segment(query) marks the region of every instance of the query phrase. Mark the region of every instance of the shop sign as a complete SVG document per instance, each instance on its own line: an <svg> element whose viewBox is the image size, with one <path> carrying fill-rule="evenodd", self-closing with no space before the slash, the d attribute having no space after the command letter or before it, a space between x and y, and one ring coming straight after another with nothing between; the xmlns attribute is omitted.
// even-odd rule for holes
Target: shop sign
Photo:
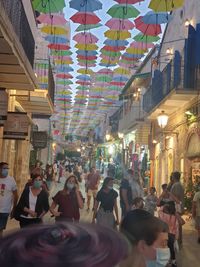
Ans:
<svg viewBox="0 0 200 267"><path fill-rule="evenodd" d="M7 115L7 120L4 125L3 138L6 139L23 140L28 136L29 128L29 120L27 114L28 113L14 112L8 112Z"/></svg>
<svg viewBox="0 0 200 267"><path fill-rule="evenodd" d="M48 136L46 131L36 131L38 132L33 132L32 135L32 144L35 150L36 149L43 149L47 147L47 144Z"/></svg>
<svg viewBox="0 0 200 267"><path fill-rule="evenodd" d="M8 102L8 95L5 89L0 89L0 126L3 126L5 122L7 119Z"/></svg>

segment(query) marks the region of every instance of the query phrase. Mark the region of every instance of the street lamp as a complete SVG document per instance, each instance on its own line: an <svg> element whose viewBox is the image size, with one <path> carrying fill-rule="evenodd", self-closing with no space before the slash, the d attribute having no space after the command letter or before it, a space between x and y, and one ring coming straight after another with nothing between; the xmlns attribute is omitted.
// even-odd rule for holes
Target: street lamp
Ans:
<svg viewBox="0 0 200 267"><path fill-rule="evenodd" d="M161 127L163 129L166 127L168 122L169 116L166 114L165 113L163 110L158 116L157 119L159 127Z"/></svg>

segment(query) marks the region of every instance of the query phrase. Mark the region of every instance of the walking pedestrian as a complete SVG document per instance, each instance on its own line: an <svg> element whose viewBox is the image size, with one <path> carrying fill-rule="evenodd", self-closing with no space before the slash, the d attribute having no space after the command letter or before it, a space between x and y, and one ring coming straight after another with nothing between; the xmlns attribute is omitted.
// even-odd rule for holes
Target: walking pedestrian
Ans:
<svg viewBox="0 0 200 267"><path fill-rule="evenodd" d="M156 188L154 187L150 187L149 193L146 198L145 201L145 209L150 213L151 213L153 216L156 210L157 204L158 199L156 195Z"/></svg>
<svg viewBox="0 0 200 267"><path fill-rule="evenodd" d="M130 211L133 204L132 191L129 181L130 177L131 176L127 175L122 179L121 183L119 193L120 191L120 199L121 213L122 219L125 216L128 211Z"/></svg>
<svg viewBox="0 0 200 267"><path fill-rule="evenodd" d="M197 237L198 237L197 241L200 245L200 182L198 185L198 190L195 194L193 199L192 212L192 216L195 221L195 227L197 231Z"/></svg>
<svg viewBox="0 0 200 267"><path fill-rule="evenodd" d="M15 210L15 219L19 221L20 227L23 228L34 224L38 224L42 223L42 220L46 213L48 212L49 208L48 195L46 191L42 187L42 177L38 174L32 174L32 185L30 186L25 186Z"/></svg>
<svg viewBox="0 0 200 267"><path fill-rule="evenodd" d="M176 204L174 203L179 203L179 201L168 189L168 185L166 184L162 184L162 192L158 199L157 206L161 207L162 206L166 204L169 204L170 202L174 205Z"/></svg>
<svg viewBox="0 0 200 267"><path fill-rule="evenodd" d="M90 169L90 173L88 174L86 183L87 189L87 211L90 211L90 205L92 196L93 198L93 209L94 207L95 199L98 191L98 187L100 182L100 176L96 171L95 167L93 167Z"/></svg>
<svg viewBox="0 0 200 267"><path fill-rule="evenodd" d="M8 163L4 162L0 162L0 237L2 237L3 231L6 227L9 215L9 213L12 219L13 215L13 212L16 206L18 198L17 187L15 180L13 177L9 176L8 172L9 170Z"/></svg>
<svg viewBox="0 0 200 267"><path fill-rule="evenodd" d="M55 182L55 177L53 169L53 166L51 165L47 165L45 175L45 177L47 185L48 191L51 191L53 183Z"/></svg>
<svg viewBox="0 0 200 267"><path fill-rule="evenodd" d="M80 217L80 213L79 209L82 209L84 205L83 200L83 198L80 191L79 192L79 187L78 182L76 176L72 175L66 179L63 190L59 191L53 198L53 201L50 208L51 213L55 216L55 220L58 221L79 221ZM57 206L58 206L58 210L55 210Z"/></svg>
<svg viewBox="0 0 200 267"><path fill-rule="evenodd" d="M127 171L127 175L129 176L129 182L131 187L132 195L132 199L135 199L137 197L141 197L142 197L142 199L144 194L143 189L140 183L139 174L138 172L133 172L132 168Z"/></svg>
<svg viewBox="0 0 200 267"><path fill-rule="evenodd" d="M113 189L113 178L109 177L105 177L102 187L98 193L97 194L95 201L93 217L92 222L94 223L96 218L97 225L98 224L99 224L113 228L120 224L119 223L118 207L117 202L118 193ZM113 211L114 209L115 215L114 217Z"/></svg>

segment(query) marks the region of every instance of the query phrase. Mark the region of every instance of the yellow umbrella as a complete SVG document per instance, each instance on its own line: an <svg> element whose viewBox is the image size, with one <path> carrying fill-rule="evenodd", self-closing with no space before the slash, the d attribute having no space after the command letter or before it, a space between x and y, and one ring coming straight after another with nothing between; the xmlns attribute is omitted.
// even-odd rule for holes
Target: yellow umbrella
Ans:
<svg viewBox="0 0 200 267"><path fill-rule="evenodd" d="M127 69L123 68L116 68L114 71L115 73L120 74L130 75L131 73L131 71Z"/></svg>
<svg viewBox="0 0 200 267"><path fill-rule="evenodd" d="M114 40L124 40L131 37L131 33L127 31L119 31L113 30L109 30L105 32L104 35L108 38Z"/></svg>
<svg viewBox="0 0 200 267"><path fill-rule="evenodd" d="M73 64L73 61L71 60L72 61L68 60L55 60L55 63L59 65L66 65Z"/></svg>
<svg viewBox="0 0 200 267"><path fill-rule="evenodd" d="M117 64L119 61L119 59L115 60L117 59L114 59L110 58L110 60L106 59L102 59L101 62L102 63L108 64L106 63Z"/></svg>
<svg viewBox="0 0 200 267"><path fill-rule="evenodd" d="M77 71L77 72L83 74L87 74L92 75L93 73L93 71L89 69L86 69L82 68L78 70Z"/></svg>
<svg viewBox="0 0 200 267"><path fill-rule="evenodd" d="M155 11L156 12L165 12L174 10L183 6L184 2L184 0L151 0L150 5L149 3L149 8Z"/></svg>
<svg viewBox="0 0 200 267"><path fill-rule="evenodd" d="M68 32L69 31L65 28L54 26L45 26L41 28L41 31L47 34L54 35L66 35Z"/></svg>
<svg viewBox="0 0 200 267"><path fill-rule="evenodd" d="M97 50L98 48L98 46L94 44L77 44L74 46L78 49L83 50L88 50L86 51L90 50L89 51L93 50Z"/></svg>
<svg viewBox="0 0 200 267"><path fill-rule="evenodd" d="M143 54L148 51L146 50L148 49L139 49L130 47L126 49L126 52L130 54Z"/></svg>

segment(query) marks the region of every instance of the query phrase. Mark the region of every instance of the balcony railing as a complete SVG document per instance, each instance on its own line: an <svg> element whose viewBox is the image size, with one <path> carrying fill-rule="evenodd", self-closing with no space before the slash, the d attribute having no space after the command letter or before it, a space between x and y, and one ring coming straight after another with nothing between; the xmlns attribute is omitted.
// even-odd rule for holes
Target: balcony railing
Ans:
<svg viewBox="0 0 200 267"><path fill-rule="evenodd" d="M16 34L17 35L26 55L31 65L32 67L34 62L34 57L35 43L31 30L25 11L21 0L0 0L1 3L13 27L13 29Z"/></svg>

